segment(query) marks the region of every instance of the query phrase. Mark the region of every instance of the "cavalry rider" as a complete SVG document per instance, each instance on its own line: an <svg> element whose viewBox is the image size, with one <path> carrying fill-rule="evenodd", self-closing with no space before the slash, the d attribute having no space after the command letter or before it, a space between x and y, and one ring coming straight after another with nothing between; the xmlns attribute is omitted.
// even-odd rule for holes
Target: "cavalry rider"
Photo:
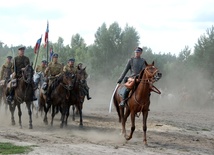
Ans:
<svg viewBox="0 0 214 155"><path fill-rule="evenodd" d="M83 80L84 79L81 84L82 84L82 89L83 93L87 96L87 100L90 100L91 98L89 95L89 87L88 87L86 79L87 79L88 75L86 71L85 72L85 68L83 71L82 68L83 64L81 63L80 62L77 66L77 73L81 71L82 70L83 74L82 72L83 76Z"/></svg>
<svg viewBox="0 0 214 155"><path fill-rule="evenodd" d="M22 69L26 67L28 65L30 65L30 61L28 57L24 55L24 52L26 48L24 47L26 46L22 46L18 48L18 57L17 55L14 59L14 62L13 67L14 71L12 75L12 79L14 79L15 77L15 79L23 77L22 76ZM11 87L9 91L9 93L7 97L7 101L10 102L12 102L14 94L14 88ZM33 96L33 101L36 100L38 99L35 97L35 93ZM34 87L34 83L32 80L32 84L31 82L33 89Z"/></svg>
<svg viewBox="0 0 214 155"><path fill-rule="evenodd" d="M6 80L6 81L10 79L10 76L13 72L13 65L11 61L12 57L13 56L7 56L7 58L6 62L2 65L1 72L0 80Z"/></svg>
<svg viewBox="0 0 214 155"><path fill-rule="evenodd" d="M125 68L120 77L117 83L120 84L123 80L124 79L124 83L126 83L128 79L128 78L133 78L139 75L139 74L145 67L145 59L141 57L143 50L142 48L138 47L137 47L134 52L135 52L135 56L128 60L128 61ZM126 103L126 99L128 96L130 89L129 89L126 87L125 91L124 91L122 96L123 100L121 101L120 106L124 107ZM126 75L129 70L130 70L130 76L125 78L125 80L124 78ZM131 80L129 79L129 84L132 81L133 83L133 80Z"/></svg>
<svg viewBox="0 0 214 155"><path fill-rule="evenodd" d="M46 60L42 60L41 63L41 65L37 65L36 70L36 72L42 72L44 74L47 67L47 61Z"/></svg>
<svg viewBox="0 0 214 155"><path fill-rule="evenodd" d="M63 68L63 72L69 72L75 74L76 74L77 70L74 65L75 61L74 57L73 59L72 57L70 60L69 58L67 65L66 64Z"/></svg>
<svg viewBox="0 0 214 155"><path fill-rule="evenodd" d="M45 71L45 76L49 76L48 77L49 80L45 80L47 81L43 83L43 89L46 93L47 97L47 103L51 101L51 96L52 90L51 85L54 79L55 79L59 76L60 76L63 71L62 70L62 66L58 61L58 54L56 53L54 53L52 57L52 62L49 63L48 66ZM47 89L47 93L46 91Z"/></svg>

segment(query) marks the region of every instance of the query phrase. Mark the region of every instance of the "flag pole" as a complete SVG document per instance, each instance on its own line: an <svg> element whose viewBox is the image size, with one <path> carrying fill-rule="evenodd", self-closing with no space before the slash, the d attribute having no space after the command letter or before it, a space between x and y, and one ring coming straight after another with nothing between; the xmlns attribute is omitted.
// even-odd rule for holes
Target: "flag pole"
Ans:
<svg viewBox="0 0 214 155"><path fill-rule="evenodd" d="M47 43L47 63L48 65L49 53L48 55L49 51L48 48L49 50L49 22L47 20L47 25L48 33L47 31L48 34L47 41L46 45Z"/></svg>
<svg viewBox="0 0 214 155"><path fill-rule="evenodd" d="M40 49L41 41L40 43L40 44L38 48L38 51L36 55L36 58L34 66L34 72L35 70L35 69L37 62L38 57ZM41 36L41 40L42 40L42 34Z"/></svg>

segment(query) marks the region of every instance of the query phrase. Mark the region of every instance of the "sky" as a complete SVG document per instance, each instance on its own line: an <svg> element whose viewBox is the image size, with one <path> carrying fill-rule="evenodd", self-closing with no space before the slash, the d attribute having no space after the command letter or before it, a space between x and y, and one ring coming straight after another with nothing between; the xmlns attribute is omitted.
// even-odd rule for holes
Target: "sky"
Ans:
<svg viewBox="0 0 214 155"><path fill-rule="evenodd" d="M42 44L44 41L44 37L47 25L47 19L49 22L49 40L52 42L56 42L60 36L64 39L64 45L70 44L72 35L79 33L87 45L89 45L93 43L95 39L94 35L99 27L104 23L108 26L115 22L117 22L122 29L128 24L128 26L134 27L140 36L140 42L139 46L143 47L144 46L151 48L154 53L169 53L177 55L183 50L185 46L189 46L192 51L200 36L206 34L207 29L210 29L214 24L214 0L205 0L201 1L189 0L111 0L63 0L55 1L33 0L9 0L5 1L2 1L0 7L0 41L9 46L16 46L21 44L27 46L35 46L37 40L42 34L43 38Z"/></svg>

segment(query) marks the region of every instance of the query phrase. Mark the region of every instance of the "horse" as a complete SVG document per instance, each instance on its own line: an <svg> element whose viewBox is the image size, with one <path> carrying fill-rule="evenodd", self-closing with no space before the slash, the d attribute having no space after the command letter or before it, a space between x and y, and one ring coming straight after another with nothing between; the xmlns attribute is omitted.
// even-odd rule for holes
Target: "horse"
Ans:
<svg viewBox="0 0 214 155"><path fill-rule="evenodd" d="M72 106L73 113L73 117L72 118L74 122L75 120L75 106L77 109L76 113L78 113L80 118L79 126L83 126L82 112L83 104L85 96L85 95L81 89L83 89L82 86L85 79L84 78L83 74L85 70L86 66L85 68L79 70L75 75L74 82L74 86L72 90L71 91L71 96L70 103Z"/></svg>
<svg viewBox="0 0 214 155"><path fill-rule="evenodd" d="M36 117L38 117L38 111L41 110L41 116L42 114L42 110L38 108L41 106L39 105L40 101L40 96L39 98L40 91L40 87L41 89L43 82L44 84L44 73L40 71L41 72L38 72L34 73L33 80L34 78L34 82L37 88L35 92L35 94L37 98L37 99L35 102L34 100L32 106L32 111L35 107L36 111Z"/></svg>
<svg viewBox="0 0 214 155"><path fill-rule="evenodd" d="M20 128L22 128L22 124L21 115L22 117L21 105L24 101L25 102L28 110L29 118L29 129L31 129L33 128L32 121L32 115L31 106L33 98L34 88L33 79L33 75L34 71L31 65L27 65L26 67L22 69L22 75L21 77L17 79L17 86L15 87L14 94L14 101L10 103L11 102L8 102L11 114L11 119L12 125L15 125L14 113L15 111L16 105L18 109L19 122Z"/></svg>
<svg viewBox="0 0 214 155"><path fill-rule="evenodd" d="M3 102L5 105L5 109L7 112L8 106L9 105L5 103L8 103L6 101L6 97L5 93L6 93L7 84L10 78L10 76L12 73L11 69L7 68L6 69L3 74L4 74L4 79L0 81L0 101L1 105Z"/></svg>
<svg viewBox="0 0 214 155"><path fill-rule="evenodd" d="M65 115L68 115L69 113L69 107L70 105L68 104L70 96L70 90L72 89L73 83L73 74L68 72L66 72L62 74L53 81L50 86L52 88L51 99L51 103L47 103L46 105L46 96L41 90L40 97L40 106L43 106L44 108L45 113L44 120L43 120L45 124L48 124L47 115L48 112L51 106L52 106L52 112L51 117L52 115L51 124L52 126L53 124L53 120L56 113L56 107L59 107L61 112L61 122L60 126L61 128L65 125L67 125L67 119L65 119Z"/></svg>
<svg viewBox="0 0 214 155"><path fill-rule="evenodd" d="M159 79L160 79L161 75L158 70L154 65L154 61L153 60L152 64L147 64L146 60L145 63L146 66L145 69L141 71L138 78L135 77L135 83L134 90L131 91L127 101L127 106L125 107L119 106L119 105L122 100L120 93L121 88L125 86L122 84L119 85L113 97L114 104L116 108L119 118L119 122L123 123L122 124L122 133L123 133L126 140L130 140L132 137L133 133L135 129L135 116L139 116L142 112L143 119L144 143L146 146L147 144L146 132L147 130L147 120L150 103L150 97L151 91L153 91L159 94L160 94L160 91L152 84ZM127 138L126 134L126 130L125 126L127 119L128 118L131 113L131 131L129 136ZM125 114L124 116L124 109L126 109Z"/></svg>

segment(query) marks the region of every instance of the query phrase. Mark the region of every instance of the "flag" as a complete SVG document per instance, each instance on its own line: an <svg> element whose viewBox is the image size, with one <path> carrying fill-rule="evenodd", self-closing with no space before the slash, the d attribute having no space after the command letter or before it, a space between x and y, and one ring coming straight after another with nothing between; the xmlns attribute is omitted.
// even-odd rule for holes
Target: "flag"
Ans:
<svg viewBox="0 0 214 155"><path fill-rule="evenodd" d="M34 48L34 53L36 54L38 50L40 47L41 42L42 38L42 37L38 39Z"/></svg>
<svg viewBox="0 0 214 155"><path fill-rule="evenodd" d="M45 38L44 42L45 40L44 48L45 48L48 42L48 38L49 28L49 23L47 21L47 26L45 34Z"/></svg>
<svg viewBox="0 0 214 155"><path fill-rule="evenodd" d="M54 53L53 50L53 48L50 48L50 62L52 59L52 57Z"/></svg>

